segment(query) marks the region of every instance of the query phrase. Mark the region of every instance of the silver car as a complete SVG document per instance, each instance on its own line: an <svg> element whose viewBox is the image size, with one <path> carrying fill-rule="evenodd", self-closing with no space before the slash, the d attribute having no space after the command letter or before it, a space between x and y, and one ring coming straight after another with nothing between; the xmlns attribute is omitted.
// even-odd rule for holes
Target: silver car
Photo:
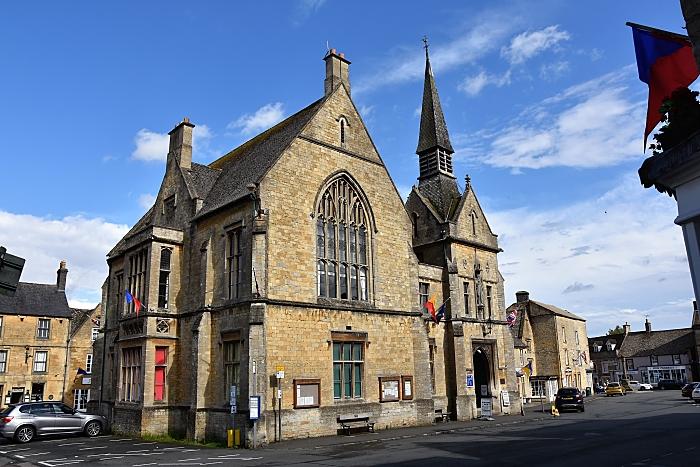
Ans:
<svg viewBox="0 0 700 467"><path fill-rule="evenodd" d="M74 433L84 433L88 436L93 437L103 432L106 426L106 419L99 415L92 415L79 412L60 402L43 402L18 403L8 406L0 412L0 436L7 438L12 438L19 443L27 443L39 435Z"/></svg>

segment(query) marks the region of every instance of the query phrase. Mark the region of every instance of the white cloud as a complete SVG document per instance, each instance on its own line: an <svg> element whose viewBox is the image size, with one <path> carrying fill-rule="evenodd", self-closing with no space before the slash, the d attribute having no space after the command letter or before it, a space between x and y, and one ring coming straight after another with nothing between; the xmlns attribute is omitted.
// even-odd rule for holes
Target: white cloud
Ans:
<svg viewBox="0 0 700 467"><path fill-rule="evenodd" d="M0 211L0 232L2 232L2 243L10 253L25 258L26 262L20 280L24 282L31 282L53 284L56 280L56 273L60 261L66 259L69 272L67 282L67 294L70 305L85 308L93 307L100 301L102 284L108 273L106 255L109 251L128 230L126 225L110 223L100 218L89 218L82 216L68 216L61 219L52 219Z"/></svg>
<svg viewBox="0 0 700 467"><path fill-rule="evenodd" d="M156 199L155 195L148 193L144 193L146 194L141 194L138 199L138 202L141 207L145 210L146 210L150 209L153 205Z"/></svg>
<svg viewBox="0 0 700 467"><path fill-rule="evenodd" d="M559 166L586 168L612 166L628 160L641 157L641 144L645 106L643 101L634 100L628 96L629 92L622 82L629 74L631 68L627 67L620 72L614 73L574 86L527 109L509 124L500 129L483 133L474 143L487 155L482 160L487 164L498 167L535 169Z"/></svg>
<svg viewBox="0 0 700 467"><path fill-rule="evenodd" d="M298 0L296 11L292 22L296 26L298 26L306 19L321 8L326 2L326 0Z"/></svg>
<svg viewBox="0 0 700 467"><path fill-rule="evenodd" d="M588 319L588 335L598 334L626 320L636 327L643 323L645 314L649 314L659 329L689 325L692 309L692 290L681 229L673 223L676 210L675 201L651 189L642 189L636 172L619 179L616 187L604 193L566 207L540 210L525 208L489 213L489 221L495 232L499 233L499 244L505 251L499 256L502 273L506 280L506 304L513 302L516 290L529 290L531 298L565 308ZM623 310L637 310L630 316L621 316Z"/></svg>
<svg viewBox="0 0 700 467"><path fill-rule="evenodd" d="M240 131L242 134L247 135L260 132L269 128L281 121L284 117L284 111L282 102L267 104L257 110L252 114L246 114L231 122L227 125L227 129Z"/></svg>
<svg viewBox="0 0 700 467"><path fill-rule="evenodd" d="M501 49L501 55L514 65L521 64L548 49L556 47L559 43L570 39L570 35L567 31L559 30L558 24L536 31L522 33L516 36L511 40L510 45Z"/></svg>
<svg viewBox="0 0 700 467"><path fill-rule="evenodd" d="M496 75L488 74L483 71L480 72L476 75L467 77L457 88L470 96L476 96L488 85L499 87L510 84L511 80L511 73L510 70L502 75Z"/></svg>
<svg viewBox="0 0 700 467"><path fill-rule="evenodd" d="M138 131L134 139L136 147L132 154L132 158L149 162L152 161L166 161L169 145L169 135L166 133L157 133L145 128ZM207 125L204 124L195 126L193 133L193 152L196 153L198 149L207 148L209 140L213 137L213 133Z"/></svg>
<svg viewBox="0 0 700 467"><path fill-rule="evenodd" d="M132 154L132 158L145 161L164 161L167 156L169 141L169 135L159 133L143 128L138 131L134 139L136 147Z"/></svg>
<svg viewBox="0 0 700 467"><path fill-rule="evenodd" d="M444 72L465 64L474 63L499 46L516 25L512 18L508 19L503 12L487 12L475 18L474 22L463 34L444 44L430 44L430 59L432 68L435 73ZM355 95L387 85L422 79L424 73L425 63L424 55L420 53L417 44L404 53L395 53L377 73L371 76L360 79L353 89Z"/></svg>
<svg viewBox="0 0 700 467"><path fill-rule="evenodd" d="M545 64L540 67L540 77L545 80L549 81L553 81L560 77L569 71L570 67L569 62L565 61L559 61L551 63Z"/></svg>

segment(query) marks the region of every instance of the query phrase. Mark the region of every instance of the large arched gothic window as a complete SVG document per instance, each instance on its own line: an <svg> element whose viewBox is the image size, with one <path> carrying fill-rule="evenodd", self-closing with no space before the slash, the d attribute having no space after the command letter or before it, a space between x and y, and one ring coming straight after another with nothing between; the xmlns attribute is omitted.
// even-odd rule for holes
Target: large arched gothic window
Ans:
<svg viewBox="0 0 700 467"><path fill-rule="evenodd" d="M317 288L317 296L367 302L369 296L370 272L370 226L368 209L357 190L346 176L340 176L331 182L319 198L316 214Z"/></svg>

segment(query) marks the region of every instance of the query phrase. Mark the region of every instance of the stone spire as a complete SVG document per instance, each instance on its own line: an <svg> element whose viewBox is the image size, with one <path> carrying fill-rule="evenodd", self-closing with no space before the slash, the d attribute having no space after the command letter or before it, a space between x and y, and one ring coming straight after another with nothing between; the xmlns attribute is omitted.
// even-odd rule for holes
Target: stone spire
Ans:
<svg viewBox="0 0 700 467"><path fill-rule="evenodd" d="M423 96L419 139L416 153L420 155L427 152L440 148L450 154L455 153L450 142L447 128L441 106L428 54L428 46L427 39L424 38L426 58Z"/></svg>
<svg viewBox="0 0 700 467"><path fill-rule="evenodd" d="M422 101L422 108L418 146L416 152L419 157L419 178L418 191L431 202L432 206L443 219L447 219L452 216L461 196L452 168L452 155L454 151L450 142L429 58L427 38L424 38L426 59L424 89Z"/></svg>

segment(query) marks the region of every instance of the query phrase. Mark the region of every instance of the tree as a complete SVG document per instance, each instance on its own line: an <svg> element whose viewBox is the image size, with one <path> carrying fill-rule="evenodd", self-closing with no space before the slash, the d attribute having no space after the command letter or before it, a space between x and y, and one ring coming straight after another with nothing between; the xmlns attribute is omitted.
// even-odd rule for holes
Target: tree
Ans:
<svg viewBox="0 0 700 467"><path fill-rule="evenodd" d="M617 325L615 328L611 329L608 330L606 334L607 335L624 334L624 329L621 325Z"/></svg>

